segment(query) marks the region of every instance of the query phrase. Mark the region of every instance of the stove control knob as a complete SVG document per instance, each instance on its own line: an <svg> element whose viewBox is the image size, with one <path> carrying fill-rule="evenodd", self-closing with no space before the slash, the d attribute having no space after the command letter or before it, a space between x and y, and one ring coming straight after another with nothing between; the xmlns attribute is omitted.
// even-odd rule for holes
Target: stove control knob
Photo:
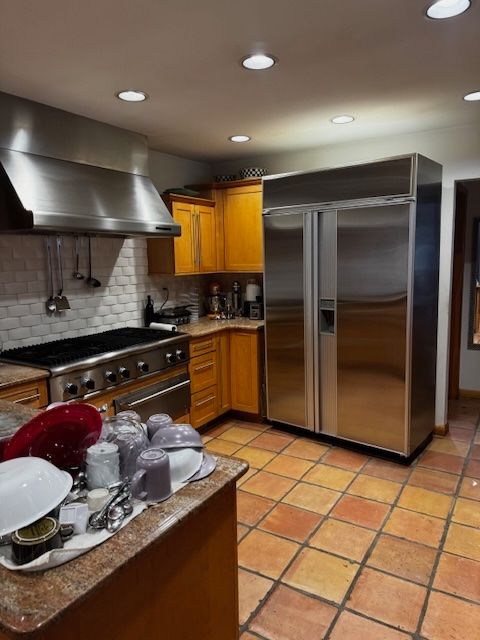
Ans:
<svg viewBox="0 0 480 640"><path fill-rule="evenodd" d="M149 366L146 362L142 361L140 361L137 363L137 367L140 372L145 372L145 373L149 371Z"/></svg>
<svg viewBox="0 0 480 640"><path fill-rule="evenodd" d="M178 361L183 361L186 359L186 355L185 351L178 349L176 352L176 357Z"/></svg>
<svg viewBox="0 0 480 640"><path fill-rule="evenodd" d="M176 361L176 355L171 353L167 353L165 357L166 361L170 364L174 364Z"/></svg>
<svg viewBox="0 0 480 640"><path fill-rule="evenodd" d="M124 367L119 367L119 373L122 378L127 379L130 377L130 371Z"/></svg>
<svg viewBox="0 0 480 640"><path fill-rule="evenodd" d="M82 386L86 388L88 390L93 390L95 387L95 383L93 379L91 378L84 378L82 381Z"/></svg>
<svg viewBox="0 0 480 640"><path fill-rule="evenodd" d="M65 391L69 394L73 396L78 394L78 387L76 384L72 383L67 383L66 388L65 386Z"/></svg>
<svg viewBox="0 0 480 640"><path fill-rule="evenodd" d="M105 373L105 379L108 381L113 383L116 382L117 378L117 374L114 372L110 370L107 370Z"/></svg>

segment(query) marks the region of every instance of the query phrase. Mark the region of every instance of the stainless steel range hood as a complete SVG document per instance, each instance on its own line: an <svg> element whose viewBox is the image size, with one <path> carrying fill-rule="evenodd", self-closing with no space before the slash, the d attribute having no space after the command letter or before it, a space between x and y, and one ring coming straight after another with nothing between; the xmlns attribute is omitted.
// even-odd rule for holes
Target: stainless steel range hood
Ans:
<svg viewBox="0 0 480 640"><path fill-rule="evenodd" d="M180 226L176 224L148 176L148 150L146 138L141 135L60 110L0 92L0 232L23 233L69 233L102 234L118 236L180 236Z"/></svg>

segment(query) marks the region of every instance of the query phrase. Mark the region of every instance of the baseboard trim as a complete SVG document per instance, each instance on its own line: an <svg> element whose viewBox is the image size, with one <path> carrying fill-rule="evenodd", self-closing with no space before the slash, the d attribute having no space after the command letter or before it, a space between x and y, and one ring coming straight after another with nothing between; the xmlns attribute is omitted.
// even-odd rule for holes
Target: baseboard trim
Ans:
<svg viewBox="0 0 480 640"><path fill-rule="evenodd" d="M467 398L480 398L480 390L460 389L459 392L460 397Z"/></svg>
<svg viewBox="0 0 480 640"><path fill-rule="evenodd" d="M448 434L449 430L449 426L448 421L446 424L440 425L435 425L434 428L434 434L438 436L445 436Z"/></svg>

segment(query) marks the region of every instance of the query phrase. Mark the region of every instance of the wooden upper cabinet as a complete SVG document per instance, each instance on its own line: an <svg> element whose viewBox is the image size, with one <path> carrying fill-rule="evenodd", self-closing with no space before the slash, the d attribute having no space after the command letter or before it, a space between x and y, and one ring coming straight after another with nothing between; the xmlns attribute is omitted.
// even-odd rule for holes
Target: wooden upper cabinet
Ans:
<svg viewBox="0 0 480 640"><path fill-rule="evenodd" d="M178 274L187 274L195 272L196 268L197 253L195 227L196 221L193 204L173 202L172 207L172 215L174 219L181 226L182 232L182 236L174 238L174 272Z"/></svg>
<svg viewBox="0 0 480 640"><path fill-rule="evenodd" d="M216 235L215 212L214 208L210 206L202 206L200 204L195 212L198 228L197 233L198 239L199 271L204 272L214 272L217 268L216 243Z"/></svg>
<svg viewBox="0 0 480 640"><path fill-rule="evenodd" d="M228 188L223 191L224 196L223 201L224 241L225 265L225 271L238 271L255 272L263 270L262 229L262 184L251 185Z"/></svg>
<svg viewBox="0 0 480 640"><path fill-rule="evenodd" d="M148 261L149 273L155 273L181 275L203 272L215 272L217 268L215 203L211 200L174 195L164 197L175 221L181 225L181 236L173 238L150 238L147 242Z"/></svg>

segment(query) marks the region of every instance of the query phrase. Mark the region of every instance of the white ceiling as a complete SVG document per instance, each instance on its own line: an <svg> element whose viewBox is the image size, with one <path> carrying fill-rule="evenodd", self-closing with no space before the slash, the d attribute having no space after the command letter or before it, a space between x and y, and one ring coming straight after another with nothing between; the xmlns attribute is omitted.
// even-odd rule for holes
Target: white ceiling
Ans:
<svg viewBox="0 0 480 640"><path fill-rule="evenodd" d="M480 0L473 0L473 7L463 15L443 22L425 19L423 0L167 0L0 0L0 89L9 92L146 134L152 148L182 156L209 161L317 146L379 136L480 122L480 103L464 103L463 94L480 88ZM246 53L266 50L279 58L278 65L267 72L244 71L238 62ZM151 99L139 104L122 103L113 96L119 89L134 87L146 91ZM328 118L346 112L357 117L353 125L332 125ZM254 140L242 146L229 143L225 138L236 133L248 133Z"/></svg>

